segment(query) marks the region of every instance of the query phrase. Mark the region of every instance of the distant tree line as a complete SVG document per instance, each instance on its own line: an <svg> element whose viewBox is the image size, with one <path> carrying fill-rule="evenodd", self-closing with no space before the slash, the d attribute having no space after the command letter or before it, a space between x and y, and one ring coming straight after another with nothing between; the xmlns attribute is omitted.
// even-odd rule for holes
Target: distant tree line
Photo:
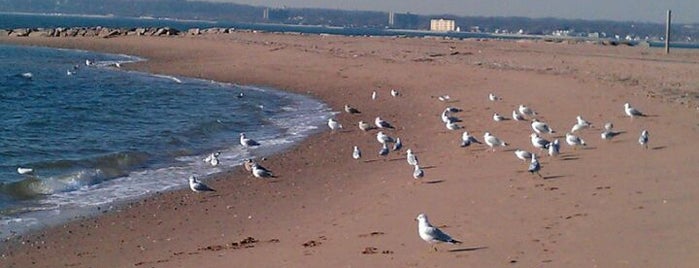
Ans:
<svg viewBox="0 0 699 268"><path fill-rule="evenodd" d="M659 23L576 20L550 18L536 19L520 17L466 17L450 15L412 15L399 17L409 22L388 25L388 13L371 11L354 11L330 9L292 8L279 9L230 3L220 3L180 0L0 0L0 11L7 12L52 13L110 15L133 17L146 17L209 20L252 23L276 23L351 27L382 28L390 27L416 29L428 29L432 18L453 19L462 31L473 31L536 34L550 34L554 31L563 31L574 34L598 33L602 37L632 37L658 39L664 36L664 25ZM673 41L692 41L699 36L699 25L673 25Z"/></svg>

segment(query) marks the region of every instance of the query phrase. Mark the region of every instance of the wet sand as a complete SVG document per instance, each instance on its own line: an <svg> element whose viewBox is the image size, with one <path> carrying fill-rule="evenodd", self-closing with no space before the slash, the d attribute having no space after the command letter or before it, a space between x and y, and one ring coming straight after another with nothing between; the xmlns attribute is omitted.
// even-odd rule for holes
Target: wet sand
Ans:
<svg viewBox="0 0 699 268"><path fill-rule="evenodd" d="M336 267L694 267L699 261L695 248L699 243L699 179L697 144L692 142L698 135L699 52L677 50L667 56L659 49L519 41L417 39L242 33L178 37L56 38L0 38L0 42L83 49L140 56L149 61L126 65L127 69L273 87L319 98L336 110L345 130L316 134L292 149L261 162L279 177L271 181L254 178L239 167L206 181L217 193L193 193L187 189L155 195L94 218L79 220L6 241L0 246L3 266L14 267ZM521 103L531 107L558 132L544 138L561 140L561 156L549 157L531 146L529 135L532 131L528 122L491 120L495 111L510 118L512 110ZM493 152L483 144L459 148L462 130L447 130L438 116L447 105L461 108L459 124L481 141L486 130L511 144ZM373 122L378 115L397 126L384 132L403 141L404 149L381 158L375 130L364 132L356 127L358 121ZM462 245L439 245L437 253L417 235L416 215L424 211L433 223L460 241ZM565 144L564 134L572 127L578 114L594 124L578 133L588 145L575 150ZM543 178L527 173L528 163L514 157L515 147L540 154ZM426 176L417 184L404 157L407 147L417 153ZM610 141L599 138L603 123L612 122L621 134ZM623 103L629 102L649 116L631 119L623 114ZM642 129L650 130L649 149L645 149L636 142ZM364 151L361 161L350 158L354 144ZM362 114L342 113L345 103L358 108ZM487 101L490 91L504 98L500 101ZM389 90L397 88L401 95L391 98ZM449 103L438 100L440 95L450 95ZM237 144L237 134L232 134L231 144ZM378 99L369 98L375 89Z"/></svg>

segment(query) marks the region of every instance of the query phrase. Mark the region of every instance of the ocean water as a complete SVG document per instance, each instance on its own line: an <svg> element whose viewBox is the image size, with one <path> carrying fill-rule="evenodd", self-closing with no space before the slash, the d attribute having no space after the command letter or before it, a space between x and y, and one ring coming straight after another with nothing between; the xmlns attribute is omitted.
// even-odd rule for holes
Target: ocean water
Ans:
<svg viewBox="0 0 699 268"><path fill-rule="evenodd" d="M132 56L102 54L84 51L0 45L0 168L0 238L68 220L72 217L108 208L117 202L133 199L158 192L187 187L187 176L195 174L202 178L238 166L244 158L260 157L284 150L320 129L331 113L326 105L314 99L271 89L237 85L182 77L173 77L120 70L115 64L144 60ZM241 131L263 144L255 149L246 149L238 144ZM221 151L219 166L213 167L202 161L209 153ZM18 174L18 167L34 169L32 174ZM88 67L86 59L94 63Z"/></svg>

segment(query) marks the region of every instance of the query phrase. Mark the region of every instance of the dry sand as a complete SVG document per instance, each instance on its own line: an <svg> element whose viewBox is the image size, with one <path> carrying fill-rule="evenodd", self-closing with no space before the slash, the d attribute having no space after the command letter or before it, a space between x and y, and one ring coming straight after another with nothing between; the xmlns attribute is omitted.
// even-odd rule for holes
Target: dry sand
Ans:
<svg viewBox="0 0 699 268"><path fill-rule="evenodd" d="M238 33L228 35L188 37L49 38L1 38L0 42L85 49L142 56L150 61L126 66L131 69L239 83L268 86L317 97L339 112L346 103L361 109L361 115L338 114L345 131L318 133L290 150L263 162L280 177L272 182L253 178L240 167L207 181L219 191L213 194L192 193L189 189L158 194L95 218L80 220L6 241L1 246L3 267L483 267L695 267L699 261L699 191L698 116L695 102L699 86L699 52L678 50L667 56L658 49L532 42L350 37ZM515 147L539 153L529 144L530 124L516 121L493 122L494 111L509 116L517 104L528 104L562 136L580 114L595 125L580 133L589 146L575 151L563 143L560 157L541 156L543 179L526 172L528 164L514 157ZM376 115L387 119L398 128L386 132L397 137L417 153L426 173L423 183L413 183L412 168L404 160L404 151L380 159L374 130L366 134L355 127L360 119L371 123ZM447 105L461 108L462 124L480 140L486 130L512 144L493 153L482 145L459 148L461 131L447 131L438 116ZM426 212L433 223L465 244L440 246L436 253L417 236L416 214ZM623 133L610 142L600 139L601 125L610 120ZM631 119L623 115L623 102L629 102L651 116ZM645 150L636 142L642 129L650 131L650 147ZM358 162L350 158L353 144L364 150L364 158ZM487 101L489 91L504 98L500 102ZM437 95L450 94L451 103L439 102ZM399 89L400 97L390 97L389 89ZM370 100L372 90L378 91L378 100Z"/></svg>

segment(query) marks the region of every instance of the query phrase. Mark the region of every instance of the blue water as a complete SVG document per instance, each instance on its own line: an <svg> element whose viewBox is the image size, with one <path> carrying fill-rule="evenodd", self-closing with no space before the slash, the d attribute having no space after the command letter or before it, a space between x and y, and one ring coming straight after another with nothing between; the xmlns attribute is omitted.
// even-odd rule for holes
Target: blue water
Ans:
<svg viewBox="0 0 699 268"><path fill-rule="evenodd" d="M330 115L329 107L310 98L274 90L179 77L160 76L120 70L115 64L142 60L131 56L101 54L83 51L0 45L0 182L0 238L27 227L42 226L59 215L79 215L81 211L170 189L186 187L188 175L195 174L204 177L239 165L244 158L264 156L285 149L319 129ZM238 144L241 131L263 144L258 149L245 149ZM201 160L214 151L222 151L220 165L214 168ZM18 174L17 167L33 168L33 175ZM87 67L86 59L95 63Z"/></svg>

